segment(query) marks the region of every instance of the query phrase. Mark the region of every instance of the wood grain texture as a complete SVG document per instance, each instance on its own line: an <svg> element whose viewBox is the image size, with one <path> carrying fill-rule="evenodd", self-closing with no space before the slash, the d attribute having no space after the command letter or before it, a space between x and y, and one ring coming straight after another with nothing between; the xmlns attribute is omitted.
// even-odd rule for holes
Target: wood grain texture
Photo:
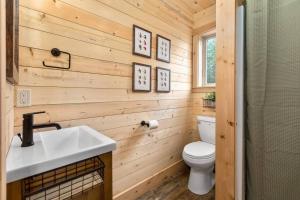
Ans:
<svg viewBox="0 0 300 200"><path fill-rule="evenodd" d="M189 173L182 173L184 174L177 173L179 174L175 174L168 179L163 181L159 186L152 190L139 197L137 200L154 200L152 199L159 200L212 200L216 199L214 194L215 192L213 188L208 194L202 195L197 195L188 190L188 181Z"/></svg>
<svg viewBox="0 0 300 200"><path fill-rule="evenodd" d="M180 0L194 13L200 12L215 4L216 2L216 0Z"/></svg>
<svg viewBox="0 0 300 200"><path fill-rule="evenodd" d="M4 43L6 37L5 32L6 28L5 21L6 12L5 14L5 0L0 0L0 90L0 143L0 199L5 199L6 197L6 185L5 164L6 140L5 125L4 127L5 121L5 111L4 113L5 106L4 102L6 79L6 53L5 45L6 47L5 41Z"/></svg>
<svg viewBox="0 0 300 200"><path fill-rule="evenodd" d="M64 128L83 124L88 125L117 140L117 149L113 154L113 193L116 199L121 199L127 195L126 191L132 191L155 174L172 166L180 160L183 146L194 139L199 139L195 117L200 114L209 115L215 115L213 110L202 108L202 101L203 93L192 94L192 51L193 13L188 6L180 0L171 1L115 0L55 0L20 0L20 70L19 83L15 89L28 88L32 90L32 106L21 108L15 107L14 132L20 131L22 123L22 113L45 110L46 114L40 116L35 119L36 123L49 122L59 122ZM152 31L153 35L160 34L172 40L171 57L171 64L158 61L153 57L148 59L137 56L131 54L133 23ZM152 84L155 89L155 69L158 65L172 70L171 94L159 94L152 91L147 94L134 93L131 89L132 69L132 61L153 65L153 75ZM42 61L59 66L67 66L66 57L53 58L48 51L54 47L72 53L72 62L70 71L43 68ZM151 131L139 126L139 122L146 119L158 119L160 124L159 128ZM150 184L142 184L144 192L154 186ZM155 55L156 42L153 38L152 55ZM205 9L211 8L206 4Z"/></svg>
<svg viewBox="0 0 300 200"><path fill-rule="evenodd" d="M107 200L111 200L112 198L113 193L112 192L112 152L110 152L105 154L104 154L100 156L100 157L103 162L105 166L104 173L104 198L102 199Z"/></svg>
<svg viewBox="0 0 300 200"><path fill-rule="evenodd" d="M19 59L18 60L19 50L18 39L19 33L18 28L19 30L19 1L17 0L6 0L6 77L7 81L13 84L18 81L18 77L19 65L18 63Z"/></svg>
<svg viewBox="0 0 300 200"><path fill-rule="evenodd" d="M6 38L5 33L6 28L5 27L5 0L0 0L0 42L1 40L0 47L0 116L0 149L1 153L0 158L0 199L6 199L6 173L5 166L6 154L8 149L8 145L13 135L13 123L14 111L13 106L14 106L13 102L13 98L14 86L6 82L6 53L5 47L6 49L5 38Z"/></svg>
<svg viewBox="0 0 300 200"><path fill-rule="evenodd" d="M201 11L196 13L193 15L194 25L194 34L199 33L201 29L201 27L206 27L210 25L211 24L215 24L216 20L216 5L214 4Z"/></svg>
<svg viewBox="0 0 300 200"><path fill-rule="evenodd" d="M186 6L180 9L181 4L179 0L175 1L176 8L159 0L147 1L135 0L20 0L20 72L19 83L15 89L27 88L32 90L32 107L15 107L15 133L21 129L23 113L41 110L45 110L46 114L36 117L35 123L50 122L58 122L64 127L86 124L111 137L117 141L117 149L113 154L112 164L113 194L117 199L122 199L124 192L134 188L157 173L181 160L181 154L184 145L193 140L192 128L196 126L191 123L193 101L191 93L192 83L192 14L188 10ZM153 32L152 56L156 53L156 33L172 40L171 57L171 63L158 62L154 56L150 59L132 55L132 27L133 23ZM132 62L137 62L152 65L152 88L155 88L156 77L155 72L156 67L164 67L172 70L171 92L167 94L159 94L153 90L149 93L133 93L132 88ZM63 56L55 58L50 55L49 50L55 47L72 54L71 70L56 70L43 67L42 61L52 65L67 66L67 58ZM159 129L151 130L140 127L140 121L149 119L157 119L160 124ZM143 191L151 189L152 185L145 184Z"/></svg>
<svg viewBox="0 0 300 200"><path fill-rule="evenodd" d="M171 179L174 176L180 174L186 173L188 170L187 165L186 167L185 163L181 160L164 169L152 175L146 179L140 182L116 196L115 197L116 200L134 200L141 196L145 193L149 191L149 188L154 189L160 185L164 182Z"/></svg>
<svg viewBox="0 0 300 200"><path fill-rule="evenodd" d="M235 107L235 32L236 10L237 0L217 0L217 25L216 29L217 33L217 72L216 70L217 78L217 84L216 91L217 95L216 110L216 119L217 123L216 132L216 200L235 200L235 134L236 130Z"/></svg>
<svg viewBox="0 0 300 200"><path fill-rule="evenodd" d="M193 119L195 124L198 123L194 120L197 115L202 115L215 116L215 109L203 107L203 99L207 93L215 92L215 87L199 87L198 76L203 73L199 71L199 65L202 64L201 60L203 59L198 56L202 54L202 36L209 34L215 30L216 26L216 9L215 0L201 0L195 1L189 0L184 2L194 9L193 20L193 47L192 51L193 59L193 65L192 84L193 90L192 88L193 98ZM195 139L199 139L199 133L198 135L197 125L193 129L193 136Z"/></svg>
<svg viewBox="0 0 300 200"><path fill-rule="evenodd" d="M21 200L22 198L22 182L20 181L14 181L16 182L9 183L7 186L7 200L13 199L14 200Z"/></svg>

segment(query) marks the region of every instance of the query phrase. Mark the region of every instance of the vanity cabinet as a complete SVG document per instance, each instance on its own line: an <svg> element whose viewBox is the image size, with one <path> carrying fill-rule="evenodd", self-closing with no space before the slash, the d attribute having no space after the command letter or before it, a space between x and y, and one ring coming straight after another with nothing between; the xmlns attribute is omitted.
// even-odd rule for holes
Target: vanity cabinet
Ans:
<svg viewBox="0 0 300 200"><path fill-rule="evenodd" d="M40 200L49 199L69 199L71 198L77 200L112 200L112 151L98 156L74 163L52 170L27 178L10 183L7 186L7 200L21 200L26 199L30 200L35 198ZM24 198L29 190L34 198ZM71 188L71 190L65 191ZM43 190L44 188L48 189Z"/></svg>

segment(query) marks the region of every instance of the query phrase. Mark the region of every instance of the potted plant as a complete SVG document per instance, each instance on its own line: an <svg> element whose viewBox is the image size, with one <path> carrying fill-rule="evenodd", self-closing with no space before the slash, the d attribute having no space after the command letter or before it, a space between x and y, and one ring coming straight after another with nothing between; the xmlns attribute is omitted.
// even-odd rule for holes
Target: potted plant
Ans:
<svg viewBox="0 0 300 200"><path fill-rule="evenodd" d="M212 93L207 93L203 99L203 107L215 108L216 106L215 104L216 96L215 92L210 92Z"/></svg>

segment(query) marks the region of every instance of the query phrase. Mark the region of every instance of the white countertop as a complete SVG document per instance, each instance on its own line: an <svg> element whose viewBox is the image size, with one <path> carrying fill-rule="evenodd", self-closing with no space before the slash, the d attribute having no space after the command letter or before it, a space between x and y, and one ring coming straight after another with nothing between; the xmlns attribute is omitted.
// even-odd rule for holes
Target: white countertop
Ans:
<svg viewBox="0 0 300 200"><path fill-rule="evenodd" d="M34 133L34 145L29 147L21 147L21 142L18 136L14 136L6 160L7 182L8 183L15 181L41 173L85 159L112 151L116 149L116 142L108 137L87 126L81 126L77 127L69 128L58 130Z"/></svg>

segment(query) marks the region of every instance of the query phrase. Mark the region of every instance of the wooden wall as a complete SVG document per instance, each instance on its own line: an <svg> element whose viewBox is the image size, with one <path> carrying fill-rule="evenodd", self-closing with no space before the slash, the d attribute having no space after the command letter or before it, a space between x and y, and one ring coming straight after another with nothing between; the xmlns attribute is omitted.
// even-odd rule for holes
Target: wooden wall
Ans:
<svg viewBox="0 0 300 200"><path fill-rule="evenodd" d="M6 81L5 83L6 70L5 66L6 66L5 45L5 22L5 0L0 0L0 199L4 199L6 194L5 192L6 190L5 184L6 180L5 167L5 153L6 149L5 128L4 129L5 119L4 121L5 116L4 112L5 104L4 106L5 87Z"/></svg>
<svg viewBox="0 0 300 200"><path fill-rule="evenodd" d="M194 81L197 77L198 71L197 72L198 64L198 49L197 51L198 45L195 43L198 43L200 38L203 33L210 31L216 28L216 5L213 5L203 10L201 10L193 14L193 69L194 67L193 73ZM193 106L193 115L192 119L194 124L194 138L199 139L196 118L196 116L200 115L211 116L215 116L215 109L203 107L203 99L207 93L215 91L215 87L196 87L196 85L194 82L192 92Z"/></svg>
<svg viewBox="0 0 300 200"><path fill-rule="evenodd" d="M13 136L14 136L14 86L9 83L6 83L5 86L4 105L4 112L5 116L4 118L5 136L5 153L7 153L9 149L9 146Z"/></svg>
<svg viewBox="0 0 300 200"><path fill-rule="evenodd" d="M193 35L200 34L216 27L216 6L215 4L205 9L195 13L193 16L193 22L194 20L193 29Z"/></svg>
<svg viewBox="0 0 300 200"><path fill-rule="evenodd" d="M8 145L13 135L13 131L14 127L13 123L14 109L13 99L14 95L14 86L6 82L6 58L5 49L6 45L5 40L5 0L0 0L0 59L0 153L0 195L0 199L5 199L6 191L6 172L5 168L6 154L8 149Z"/></svg>
<svg viewBox="0 0 300 200"><path fill-rule="evenodd" d="M215 117L216 113L216 112L215 108L211 108L203 107L203 99L206 95L207 93L204 91L195 91L197 92L193 92L192 96L193 106L192 111L193 109L192 116L193 132L192 136L193 140L197 140L201 139L199 135L197 123L197 116L201 115L206 116L210 116ZM211 91L213 90L208 90Z"/></svg>
<svg viewBox="0 0 300 200"><path fill-rule="evenodd" d="M1 141L1 151L2 157L1 161L3 162L2 170L3 168L3 177L2 175L3 180L1 191L2 189L5 195L6 183L6 170L5 165L6 157L9 147L9 145L14 134L14 122L13 124L14 116L14 86L7 82L6 81L6 77L4 77L4 87L1 87L1 91L3 88L3 95L1 99L2 107L1 112L2 112L1 116L2 124L0 125L4 126L2 128L1 136L3 141Z"/></svg>
<svg viewBox="0 0 300 200"><path fill-rule="evenodd" d="M217 102L216 117L217 124L216 129L216 200L235 200L235 149L236 127L236 112L235 105L236 85L235 81L236 79L235 75L236 67L236 57L235 53L236 49L236 7L238 4L238 0L217 0L217 26L216 30L217 34L217 65L218 67L216 73L217 83L216 91L217 93L216 104Z"/></svg>
<svg viewBox="0 0 300 200"><path fill-rule="evenodd" d="M191 140L191 135L194 124L191 119L193 102L191 93L192 55L192 20L186 17L160 0L144 1L140 0L20 0L20 72L19 83L15 89L27 88L32 90L32 107L15 108L15 132L20 131L23 113L35 111L45 110L48 114L36 116L36 122L59 122L64 127L86 124L117 140L117 149L113 154L113 192L116 199L131 199L160 181L168 174L162 170L167 169L182 169L181 155L183 146ZM160 66L172 69L172 92L167 94L159 94L153 91L149 93L133 93L131 89L132 73L132 62L151 64L153 68ZM133 23L152 31L154 37L158 33L172 40L171 64L132 55L132 27ZM43 61L64 67L67 63L65 57L55 59L50 56L49 50L54 47L72 53L72 61L71 70L67 71L45 68L41 65ZM139 123L146 119L158 119L160 124L159 128L151 131L140 127ZM152 55L155 55L155 37L153 43ZM153 87L155 82L155 74L153 69ZM155 179L154 175L158 175L160 179Z"/></svg>

